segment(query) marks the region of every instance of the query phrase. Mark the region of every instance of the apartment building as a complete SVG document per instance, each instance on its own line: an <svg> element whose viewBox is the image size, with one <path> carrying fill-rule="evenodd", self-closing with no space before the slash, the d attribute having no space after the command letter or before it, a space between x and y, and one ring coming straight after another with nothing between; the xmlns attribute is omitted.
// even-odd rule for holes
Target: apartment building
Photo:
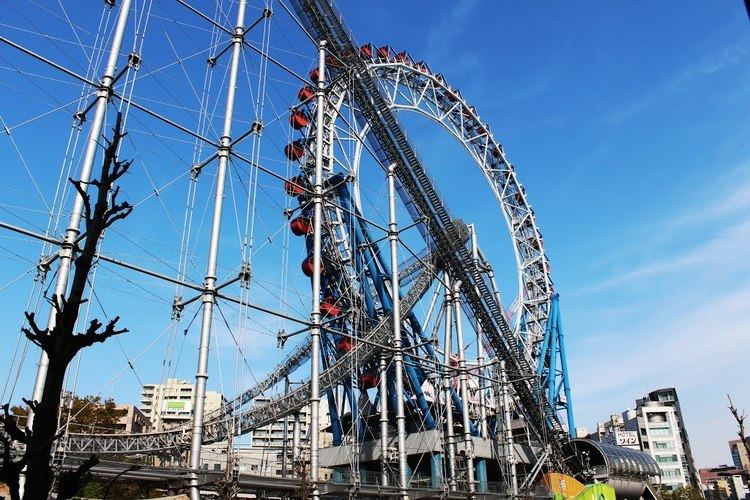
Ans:
<svg viewBox="0 0 750 500"><path fill-rule="evenodd" d="M153 430L158 431L171 427L187 423L192 419L195 402L195 383L171 378L163 384L147 384L143 385L141 397L141 409L151 422ZM220 392L206 391L204 411L208 413L221 407L226 401Z"/></svg>

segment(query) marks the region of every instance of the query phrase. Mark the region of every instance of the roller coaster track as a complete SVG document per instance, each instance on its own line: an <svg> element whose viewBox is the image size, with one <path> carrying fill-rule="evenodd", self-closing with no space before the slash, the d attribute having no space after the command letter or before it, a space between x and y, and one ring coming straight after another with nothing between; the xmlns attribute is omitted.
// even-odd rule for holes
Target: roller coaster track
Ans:
<svg viewBox="0 0 750 500"><path fill-rule="evenodd" d="M519 409L524 415L526 424L538 443L549 443L551 450L551 461L556 470L567 471L578 466L573 463L567 463L563 445L568 442L567 433L555 414L547 410L549 406L534 376L535 370L528 362L502 313L501 308L477 269L467 248L451 243L461 241L447 210L374 79L370 74L366 62L358 56L358 50L340 16L327 0L294 0L293 5L310 33L318 40L327 40L329 52L344 62L352 78L351 90L356 103L369 124L372 136L387 159L396 166L395 172L398 179L423 217L436 245L441 264L452 277L461 281L463 296L477 319L481 322L488 342L497 357L505 360L511 371L521 375L512 385Z"/></svg>

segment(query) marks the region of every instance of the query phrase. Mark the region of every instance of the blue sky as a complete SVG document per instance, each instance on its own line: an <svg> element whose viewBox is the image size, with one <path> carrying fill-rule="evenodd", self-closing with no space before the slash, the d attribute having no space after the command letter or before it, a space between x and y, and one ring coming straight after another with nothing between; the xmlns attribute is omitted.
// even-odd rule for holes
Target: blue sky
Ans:
<svg viewBox="0 0 750 500"><path fill-rule="evenodd" d="M428 62L473 104L515 164L538 218L562 301L578 426L587 426L634 405L635 399L656 387L673 386L679 391L699 467L731 461L726 443L735 434L724 396L730 392L738 405L750 409L747 317L750 292L750 51L749 23L742 2L546 2L528 3L477 1L439 4L435 2L341 2L341 10L359 42L388 43ZM501 216L478 173L460 167L457 149L437 127L407 118L407 128L453 209L478 225L482 245L493 253L505 293L514 292L510 244ZM86 356L100 377L81 377L81 391L97 392L123 364L122 350L132 356L166 327L165 310L171 300L171 288L163 287L161 310L141 294L117 309L136 334ZM70 120L49 118L13 132L33 176L46 196L55 191L49 163L59 164ZM191 152L190 144L140 138L147 125L130 122L145 166L127 187L131 200L143 198L175 175L183 161L164 152L165 144ZM3 47L5 88L0 94L0 114L10 125L51 106L19 95L45 96L7 68L24 60ZM14 210L12 206L40 207L11 143L0 137L0 169L9 173L2 185L27 191L23 195L5 189L2 218L19 224L35 215ZM139 378L158 377L164 345L158 343L140 362L138 376L126 372L104 394L136 402ZM152 197L125 229L158 240L172 250L170 222ZM30 281L27 277L4 294L2 323L13 344ZM275 339L266 333L246 344L247 356L260 373L284 354L274 350ZM28 265L6 251L1 257L9 264L0 271L3 285L34 261L39 248L4 238L3 248L31 253ZM217 334L218 352L227 351L220 372L229 380L235 360L226 330ZM180 85L174 72L163 88L147 81L143 85L164 100L177 88L189 96L190 89ZM39 42L36 49L67 64L80 62L63 48ZM166 190L162 197L165 209L180 206L185 193ZM189 54L192 38L172 35L176 53ZM19 384L28 387L36 353L29 353ZM273 90L292 102L297 84L280 84ZM36 25L52 31L63 28L53 24L53 17L40 15ZM193 358L174 371L184 378L192 378ZM177 106L160 108L176 119L188 118ZM314 56L307 46L296 57L303 66ZM158 291L157 284L130 277L130 283ZM259 276L278 281L276 269L257 270ZM185 359L196 342L194 335L185 337ZM133 257L148 263L148 255L130 247ZM269 217L267 234L284 223ZM158 159L171 169L158 170L148 161ZM124 290L124 284L111 275L111 288ZM151 263L168 273L171 266L154 259ZM145 62L159 58L146 45ZM0 365L9 364L10 351L0 359ZM116 242L111 251L128 255ZM121 245L126 235L111 235ZM7 30L18 40L25 33ZM43 135L45 148L35 146Z"/></svg>

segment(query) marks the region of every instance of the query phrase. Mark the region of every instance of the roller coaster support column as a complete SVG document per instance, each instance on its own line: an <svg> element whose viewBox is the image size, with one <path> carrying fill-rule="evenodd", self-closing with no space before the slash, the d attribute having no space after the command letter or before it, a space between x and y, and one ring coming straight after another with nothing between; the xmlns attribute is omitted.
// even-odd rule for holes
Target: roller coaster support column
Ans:
<svg viewBox="0 0 750 500"><path fill-rule="evenodd" d="M451 491L455 491L457 486L456 481L457 476L456 472L456 447L454 437L453 404L452 401L451 378L451 374L447 371L443 377L443 393L446 415L445 414L446 430L446 438L448 453L448 486ZM451 364L452 322L452 295L450 282L450 278L447 273L444 275L445 289L445 309L444 364L447 368Z"/></svg>
<svg viewBox="0 0 750 500"><path fill-rule="evenodd" d="M396 394L396 413L399 469L399 480L400 498L408 499L407 491L408 485L407 472L408 468L406 451L405 446L406 428L404 404L404 365L400 308L400 290L398 268L398 250L399 238L397 226L395 174L395 165L390 165L387 172L389 196L389 225L388 237L390 245L391 271L391 286L393 301L392 313L395 351L394 357Z"/></svg>
<svg viewBox="0 0 750 500"><path fill-rule="evenodd" d="M297 469L300 463L301 457L301 430L300 413L298 412L294 414L292 437L292 468L295 475L297 474Z"/></svg>
<svg viewBox="0 0 750 500"><path fill-rule="evenodd" d="M381 485L388 486L388 467L387 463L388 455L388 407L387 402L388 398L387 389L387 378L388 374L387 367L387 362L385 353L381 353L379 361L379 394L378 398L380 407L380 440L381 462Z"/></svg>
<svg viewBox="0 0 750 500"><path fill-rule="evenodd" d="M461 317L460 282L453 283L453 301L456 327L459 361L459 379L462 404L462 420L466 458L467 484L470 498L474 498L476 489L475 480L473 443L471 435L471 422L469 412L469 407L468 374L467 370L463 332Z"/></svg>
<svg viewBox="0 0 750 500"><path fill-rule="evenodd" d="M518 493L517 475L516 468L515 453L511 423L511 415L509 389L508 379L506 369L505 361L501 360L499 365L500 373L500 383L501 395L500 399L502 414L502 433L503 451L508 468L510 477L508 478L511 496L516 497Z"/></svg>
<svg viewBox="0 0 750 500"><path fill-rule="evenodd" d="M200 338L198 367L196 375L196 384L190 459L190 494L191 500L200 500L197 472L201 467L201 450L203 438L205 392L208 375L208 363L214 304L216 297L216 278L226 176L231 146L231 133L238 72L244 36L244 21L246 0L239 0L236 22L232 37L232 46L222 135L218 151L215 197L208 254L207 269L202 297L202 318Z"/></svg>
<svg viewBox="0 0 750 500"><path fill-rule="evenodd" d="M320 41L318 59L318 77L316 97L317 101L315 167L315 175L313 193L314 216L313 225L313 265L312 288L312 305L310 333L311 337L311 389L310 404L311 408L310 425L310 463L311 499L319 500L319 446L320 422L319 418L320 396L319 380L320 364L320 346L321 324L320 302L321 298L322 240L323 188L323 146L325 107L325 41Z"/></svg>
<svg viewBox="0 0 750 500"><path fill-rule="evenodd" d="M116 69L131 7L131 0L122 0L108 58L107 66L101 78L100 85L96 93L94 115L91 124L79 175L80 185L83 190L87 190L97 152L100 147L101 132L105 122L107 105L112 93ZM76 194L68 225L60 251L59 264L55 286L54 296L62 297L66 294L73 255L74 244L80 233L79 229L84 206L84 201L80 194ZM49 363L46 353L42 349L40 357L31 401L40 401L42 397ZM48 331L52 331L55 326L55 309L51 307L47 325ZM33 426L33 413L29 413L28 428Z"/></svg>
<svg viewBox="0 0 750 500"><path fill-rule="evenodd" d="M488 438L488 433L486 413L485 388L484 387L486 382L484 377L485 371L483 366L484 362L484 347L482 342L481 323L478 324L477 339L477 353L478 375L478 379L479 387L478 391L479 407L479 429L480 437L484 439Z"/></svg>
<svg viewBox="0 0 750 500"><path fill-rule="evenodd" d="M479 435L485 440L488 436L488 432L486 418L484 379L484 370L483 366L484 360L484 347L482 341L482 334L481 323L477 321L477 354L478 374L479 390L478 388L479 410ZM473 264L478 271L482 271L482 266L480 258L476 230L474 224L469 224L468 227L470 235Z"/></svg>

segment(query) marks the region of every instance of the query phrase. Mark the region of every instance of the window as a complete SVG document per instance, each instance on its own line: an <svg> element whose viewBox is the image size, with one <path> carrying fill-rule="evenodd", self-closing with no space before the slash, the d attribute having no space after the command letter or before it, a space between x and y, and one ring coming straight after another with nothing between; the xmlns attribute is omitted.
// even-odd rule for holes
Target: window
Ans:
<svg viewBox="0 0 750 500"><path fill-rule="evenodd" d="M675 463L679 460L678 459L677 455L657 455L655 458L658 463Z"/></svg>
<svg viewBox="0 0 750 500"><path fill-rule="evenodd" d="M662 469L662 476L665 478L680 478L682 477L682 473L681 469Z"/></svg>
<svg viewBox="0 0 750 500"><path fill-rule="evenodd" d="M652 427L650 430L650 434L653 436L667 436L671 434L670 431L669 427Z"/></svg>
<svg viewBox="0 0 750 500"><path fill-rule="evenodd" d="M654 448L657 449L674 449L674 443L672 442L654 442Z"/></svg>

